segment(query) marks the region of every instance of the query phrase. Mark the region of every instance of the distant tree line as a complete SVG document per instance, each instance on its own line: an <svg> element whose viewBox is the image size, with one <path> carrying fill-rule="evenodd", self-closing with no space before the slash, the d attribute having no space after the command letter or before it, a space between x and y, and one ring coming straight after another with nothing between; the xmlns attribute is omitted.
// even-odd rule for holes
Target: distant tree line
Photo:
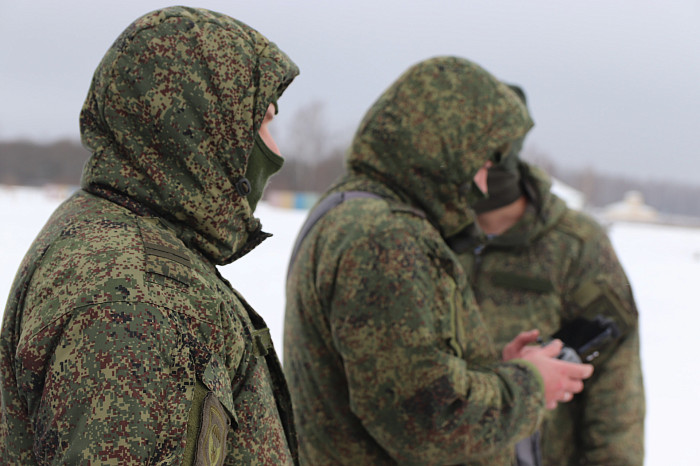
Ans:
<svg viewBox="0 0 700 466"><path fill-rule="evenodd" d="M285 137L277 136L285 158L285 163L281 171L271 179L269 190L283 190L313 192L320 193L345 172L344 158L348 140L338 142L327 132L323 112L323 104L315 102L303 108L295 115ZM636 190L642 193L647 204L664 213L700 217L700 185L687 185L661 180L642 180L601 173L592 168L574 169L561 167L544 153L526 149L522 158L540 166L553 176L584 194L587 204L591 207L600 207L622 200L626 192ZM79 185L82 168L89 155L79 142L64 140L49 144L39 144L26 141L0 142L0 184L39 186L47 184Z"/></svg>
<svg viewBox="0 0 700 466"><path fill-rule="evenodd" d="M63 140L49 144L39 144L27 141L0 142L0 184L35 186L41 186L47 184L55 184L78 185L83 166L90 154L77 141Z"/></svg>
<svg viewBox="0 0 700 466"><path fill-rule="evenodd" d="M550 159L547 155L538 152L534 153L526 150L523 158L541 167L552 176L581 192L585 197L587 205L593 207L602 207L612 203L621 201L626 193L630 191L638 191L642 193L645 203L663 213L700 217L700 185L694 185L665 180L643 179L629 177L600 172L590 167L582 169L575 169L563 167Z"/></svg>

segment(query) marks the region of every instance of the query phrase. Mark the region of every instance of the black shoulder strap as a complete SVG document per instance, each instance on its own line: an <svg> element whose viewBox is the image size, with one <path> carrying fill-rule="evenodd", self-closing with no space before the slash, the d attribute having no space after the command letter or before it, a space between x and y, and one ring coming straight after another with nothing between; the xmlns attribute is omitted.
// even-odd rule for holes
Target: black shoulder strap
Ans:
<svg viewBox="0 0 700 466"><path fill-rule="evenodd" d="M358 198L372 198L381 199L381 196L373 193L362 191L347 191L343 192L335 192L329 195L320 202L310 213L302 227L295 243L289 262L287 276L289 274L304 239L316 223L330 210L347 200Z"/></svg>

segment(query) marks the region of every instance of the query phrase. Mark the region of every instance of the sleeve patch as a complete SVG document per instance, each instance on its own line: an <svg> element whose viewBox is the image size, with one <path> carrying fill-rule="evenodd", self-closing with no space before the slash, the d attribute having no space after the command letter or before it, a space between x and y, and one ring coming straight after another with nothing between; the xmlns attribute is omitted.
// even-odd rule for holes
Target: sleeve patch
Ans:
<svg viewBox="0 0 700 466"><path fill-rule="evenodd" d="M209 392L205 398L202 413L202 419L200 433L197 444L196 463L198 465L216 466L223 465L226 455L226 440L230 426L230 421L223 407L213 392Z"/></svg>

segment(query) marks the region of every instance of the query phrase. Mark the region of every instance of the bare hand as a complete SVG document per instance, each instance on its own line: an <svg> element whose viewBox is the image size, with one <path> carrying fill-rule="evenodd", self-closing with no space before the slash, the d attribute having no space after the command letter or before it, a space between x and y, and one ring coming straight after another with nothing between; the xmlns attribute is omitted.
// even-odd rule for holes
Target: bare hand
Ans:
<svg viewBox="0 0 700 466"><path fill-rule="evenodd" d="M532 330L522 332L504 347L502 354L503 361L508 361L517 358L522 358L525 353L535 348L532 346L526 346L536 342L539 335L539 330L534 329Z"/></svg>
<svg viewBox="0 0 700 466"><path fill-rule="evenodd" d="M573 399L573 395L580 392L584 387L583 380L589 378L593 372L593 366L589 364L580 364L563 361L556 358L564 344L559 340L555 340L545 346L537 347L532 347L527 351L522 351L519 357L530 362L537 367L543 377L545 389L545 399L547 409L556 409L558 402L567 402Z"/></svg>

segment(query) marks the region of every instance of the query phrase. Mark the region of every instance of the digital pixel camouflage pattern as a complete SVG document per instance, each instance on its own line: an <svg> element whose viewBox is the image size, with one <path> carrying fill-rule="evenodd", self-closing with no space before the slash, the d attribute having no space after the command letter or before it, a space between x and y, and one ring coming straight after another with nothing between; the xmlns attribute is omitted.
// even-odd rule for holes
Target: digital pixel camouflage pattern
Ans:
<svg viewBox="0 0 700 466"><path fill-rule="evenodd" d="M82 142L93 152L83 172L82 188L56 210L29 250L18 271L5 312L0 342L0 389L2 397L0 456L4 464L168 464L295 464L296 442L288 390L264 322L218 273L215 266L231 262L267 237L248 205L244 177L254 138L269 104L275 100L299 71L286 55L256 31L231 18L204 10L175 7L147 14L128 27L104 57L95 74L81 117Z"/></svg>
<svg viewBox="0 0 700 466"><path fill-rule="evenodd" d="M349 174L328 191L366 191L382 197L349 199L325 214L305 238L288 276L284 342L284 363L294 403L302 462L315 465L356 464L509 464L513 443L537 429L544 405L542 380L534 367L524 361L500 364L457 259L443 239L445 232L457 231L474 220L469 211L472 177L498 148L524 135L533 124L517 97L484 69L462 58L440 57L417 64L396 81L369 110L357 132L347 158Z"/></svg>
<svg viewBox="0 0 700 466"><path fill-rule="evenodd" d="M584 384L584 390L571 401L546 414L542 428L543 462L547 465L587 464L608 465L643 465L645 400L640 362L636 307L629 282L603 229L586 215L568 208L563 201L549 191L549 178L539 169L520 162L521 176L536 198L519 222L503 234L489 240L474 234L463 235L457 248L464 252L459 256L476 294L483 318L499 350L523 329L538 328L543 336L552 335L564 323L586 311L578 292L591 284L617 297L613 300L621 310L605 309L613 303L602 305L599 312L623 312L634 322L633 329L618 343L594 360L595 372Z"/></svg>

